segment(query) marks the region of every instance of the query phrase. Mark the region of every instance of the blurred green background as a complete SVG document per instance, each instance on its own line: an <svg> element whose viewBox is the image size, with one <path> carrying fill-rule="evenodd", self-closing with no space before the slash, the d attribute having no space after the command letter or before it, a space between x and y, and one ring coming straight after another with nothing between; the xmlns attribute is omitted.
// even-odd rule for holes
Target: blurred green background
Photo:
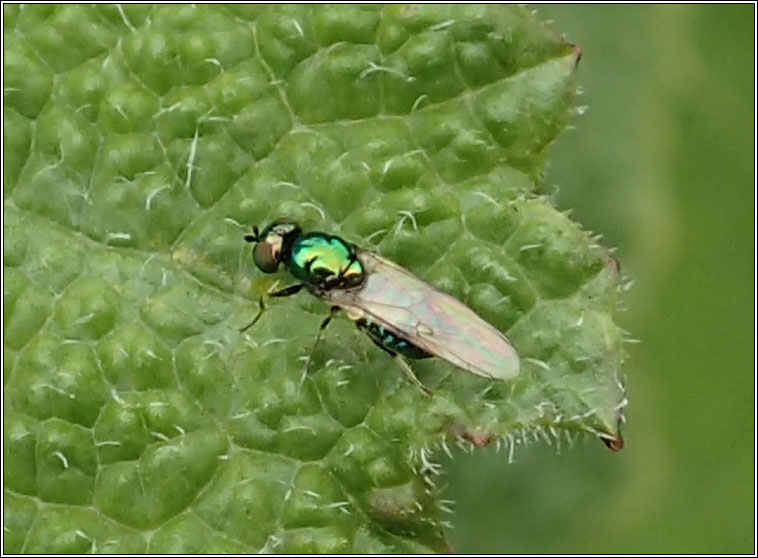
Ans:
<svg viewBox="0 0 758 558"><path fill-rule="evenodd" d="M629 346L630 358L625 367L629 400L625 450L615 455L596 440L581 441L572 449L535 444L516 454L516 464L507 465L507 456L490 449L444 461L447 471L447 496L456 501L452 542L457 552L560 553L751 553L755 552L754 309L754 5L673 5L659 6L540 5L536 13L585 50L578 74L585 93L578 100L589 109L553 146L543 189L557 194L559 205L587 228L604 234L604 244L617 247L623 271L636 281L626 299L628 310L617 317L620 324L643 343Z"/></svg>

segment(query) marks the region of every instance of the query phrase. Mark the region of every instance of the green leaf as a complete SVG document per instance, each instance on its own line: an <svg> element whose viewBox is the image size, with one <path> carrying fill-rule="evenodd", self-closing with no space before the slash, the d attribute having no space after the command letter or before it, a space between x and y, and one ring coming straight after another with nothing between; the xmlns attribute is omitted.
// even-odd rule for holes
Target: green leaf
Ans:
<svg viewBox="0 0 758 558"><path fill-rule="evenodd" d="M612 320L620 292L617 262L595 240L536 193L548 146L571 118L579 51L518 6L289 6L7 5L5 11L5 116L4 295L6 552L214 553L231 552L425 552L446 550L433 452L458 444L505 443L509 451L533 438L557 439L588 431L617 444L623 393L617 378L623 356L621 332ZM489 382L434 359L412 364L420 379L436 393L427 398L347 320L336 320L314 352L311 374L303 380L305 362L327 305L306 295L273 303L253 330L239 335L271 281L257 272L241 235L281 215L297 219L308 229L331 231L390 258L464 301L510 337L522 358L522 374L512 382Z"/></svg>

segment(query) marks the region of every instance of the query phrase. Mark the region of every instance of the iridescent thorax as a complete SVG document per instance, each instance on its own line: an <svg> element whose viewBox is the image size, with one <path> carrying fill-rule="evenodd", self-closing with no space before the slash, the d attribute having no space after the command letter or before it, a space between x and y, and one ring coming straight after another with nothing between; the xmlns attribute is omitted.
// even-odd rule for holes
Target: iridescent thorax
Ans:
<svg viewBox="0 0 758 558"><path fill-rule="evenodd" d="M348 288L360 285L364 278L364 269L356 254L354 247L339 237L317 232L302 234L293 244L290 252L291 256L288 267L291 274L305 283L315 286L334 286L338 285L343 288Z"/></svg>

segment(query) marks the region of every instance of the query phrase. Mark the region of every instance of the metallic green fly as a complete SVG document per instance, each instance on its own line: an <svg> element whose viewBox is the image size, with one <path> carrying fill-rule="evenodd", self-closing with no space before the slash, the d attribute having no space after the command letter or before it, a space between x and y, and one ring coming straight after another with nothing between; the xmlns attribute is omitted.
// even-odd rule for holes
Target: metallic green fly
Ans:
<svg viewBox="0 0 758 558"><path fill-rule="evenodd" d="M507 338L463 303L422 280L398 265L376 254L359 248L336 236L321 232L304 232L295 221L279 218L260 231L254 226L253 233L244 237L246 241L254 243L253 260L257 267L265 273L274 273L282 264L299 283L267 294L276 297L292 296L304 289L331 305L331 313L321 324L316 342L335 313L341 310L378 346L396 359L413 383L429 394L402 357L413 359L439 357L475 375L498 380L510 380L519 373L519 357ZM245 331L258 321L265 308L262 297L259 312L251 322L240 331Z"/></svg>

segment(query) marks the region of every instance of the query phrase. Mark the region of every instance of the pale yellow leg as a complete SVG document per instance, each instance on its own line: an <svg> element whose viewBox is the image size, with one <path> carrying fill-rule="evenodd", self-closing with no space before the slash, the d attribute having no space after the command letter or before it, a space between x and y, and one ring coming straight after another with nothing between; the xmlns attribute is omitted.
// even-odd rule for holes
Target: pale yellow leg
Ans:
<svg viewBox="0 0 758 558"><path fill-rule="evenodd" d="M405 373L410 381L420 389L428 396L433 396L433 392L426 387L421 382L416 376L409 364L399 355L396 354L393 359L398 363Z"/></svg>
<svg viewBox="0 0 758 558"><path fill-rule="evenodd" d="M276 291L268 290L267 295L271 297L284 297L296 294L306 285L302 284L296 284L289 287ZM264 303L263 296L259 296L259 311L251 322L239 329L239 333L243 333L255 325L262 315L266 308Z"/></svg>
<svg viewBox="0 0 758 558"><path fill-rule="evenodd" d="M243 327L239 328L240 335L246 331L252 327L260 318L265 310L265 306L262 295L259 299L259 310L253 320Z"/></svg>
<svg viewBox="0 0 758 558"><path fill-rule="evenodd" d="M315 351L320 340L323 332L334 316L338 313L340 309L336 306L332 306L330 309L330 313L322 322L319 328L316 339L310 352L307 360L303 376L302 375L301 384L303 383L308 373L311 361L314 351Z"/></svg>

